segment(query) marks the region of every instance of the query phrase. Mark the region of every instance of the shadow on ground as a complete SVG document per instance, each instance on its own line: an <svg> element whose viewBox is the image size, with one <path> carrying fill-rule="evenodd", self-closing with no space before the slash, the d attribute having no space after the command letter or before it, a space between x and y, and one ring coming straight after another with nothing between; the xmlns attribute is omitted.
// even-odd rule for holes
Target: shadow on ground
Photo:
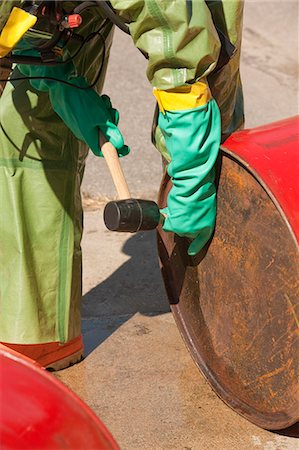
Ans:
<svg viewBox="0 0 299 450"><path fill-rule="evenodd" d="M155 232L146 232L132 235L123 245L122 252L130 258L107 278L85 294L83 298L82 309L83 325L82 323L85 351L85 356L89 355L116 331L136 314L139 314L152 317L169 313L170 309L159 267ZM276 436L299 438L299 423L286 429L272 432ZM143 322L137 319L134 324L134 335L142 336L151 332ZM115 334L113 344L122 348L123 344L121 334ZM101 254L98 261L102 261ZM161 327L165 326L161 320ZM102 267L98 267L99 272Z"/></svg>
<svg viewBox="0 0 299 450"><path fill-rule="evenodd" d="M274 432L275 433L283 436L299 438L299 422L298 422L292 426L287 428L283 430L279 430ZM299 440L298 442L298 449L299 447Z"/></svg>
<svg viewBox="0 0 299 450"><path fill-rule="evenodd" d="M154 316L166 313L170 311L159 267L155 231L135 234L125 242L122 251L131 258L117 269L113 274L84 295L82 303L82 325L86 357L90 353L136 313L149 316ZM140 334L145 334L148 330L140 329Z"/></svg>

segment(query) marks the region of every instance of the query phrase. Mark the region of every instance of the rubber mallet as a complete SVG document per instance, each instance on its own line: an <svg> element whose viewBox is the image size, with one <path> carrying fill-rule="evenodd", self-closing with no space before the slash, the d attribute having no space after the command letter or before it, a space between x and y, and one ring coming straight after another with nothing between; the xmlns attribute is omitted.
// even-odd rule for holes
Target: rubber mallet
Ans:
<svg viewBox="0 0 299 450"><path fill-rule="evenodd" d="M134 232L154 229L163 219L160 213L158 205L154 201L131 198L128 186L120 163L117 151L111 143L106 140L100 133L100 144L102 152L112 177L119 199L116 201L111 201L107 203L104 209L104 222L106 227L111 231L126 232Z"/></svg>

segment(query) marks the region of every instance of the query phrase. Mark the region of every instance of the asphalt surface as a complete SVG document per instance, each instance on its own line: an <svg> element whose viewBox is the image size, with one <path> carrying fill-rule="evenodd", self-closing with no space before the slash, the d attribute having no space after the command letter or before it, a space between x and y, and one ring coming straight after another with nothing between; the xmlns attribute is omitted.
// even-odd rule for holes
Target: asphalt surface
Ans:
<svg viewBox="0 0 299 450"><path fill-rule="evenodd" d="M275 433L260 429L229 409L213 392L196 367L183 343L171 314L159 270L154 232L142 233L136 235L112 233L105 230L102 219L103 202L117 196L104 161L91 155L88 160L83 187L85 210L85 230L83 242L84 273L83 328L86 357L83 362L58 373L58 377L77 393L103 420L123 450L254 450L295 450L299 448L298 426L284 432ZM253 127L298 114L298 3L269 1L259 2L247 1L245 10L243 47L241 67L245 98L246 127ZM132 196L156 199L161 177L161 159L149 140L154 104L150 85L145 77L146 62L125 35L116 31L105 88L121 115L120 128L132 150L130 155L122 160Z"/></svg>

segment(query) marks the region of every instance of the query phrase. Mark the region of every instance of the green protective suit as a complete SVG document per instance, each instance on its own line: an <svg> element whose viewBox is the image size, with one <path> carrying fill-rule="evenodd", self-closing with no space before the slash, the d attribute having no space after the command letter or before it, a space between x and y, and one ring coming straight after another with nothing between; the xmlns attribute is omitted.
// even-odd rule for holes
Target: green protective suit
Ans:
<svg viewBox="0 0 299 450"><path fill-rule="evenodd" d="M27 81L13 81L21 74L17 66L0 99L0 233L1 237L0 258L0 298L1 302L0 341L23 344L32 344L57 341L64 342L80 335L81 261L82 209L80 195L80 188L88 146L77 138L52 108L48 93L36 89ZM208 77L210 88L220 108L223 135L227 135L242 125L243 117L241 87L239 77L240 33L242 22L242 3L238 1L209 1L215 22L237 47L237 52L229 64L217 74L212 74L218 58L220 45L209 8L204 1L111 0L112 5L128 25L135 44L148 58L147 76L152 85L160 89L168 89ZM103 46L100 39L95 38L86 43L84 50L75 57L74 64L78 76L90 83L95 77L101 61ZM83 12L83 22L78 31L81 35L86 36L100 27L103 22L100 10L93 8ZM112 37L112 27L108 23L102 30L106 51L104 69L95 89L101 93ZM19 2L4 1L0 5L0 27L4 26L11 7ZM157 126L154 143L165 157L170 160L162 133ZM72 55L76 49L76 43L71 43L68 49ZM73 8L72 2L65 2L65 8Z"/></svg>

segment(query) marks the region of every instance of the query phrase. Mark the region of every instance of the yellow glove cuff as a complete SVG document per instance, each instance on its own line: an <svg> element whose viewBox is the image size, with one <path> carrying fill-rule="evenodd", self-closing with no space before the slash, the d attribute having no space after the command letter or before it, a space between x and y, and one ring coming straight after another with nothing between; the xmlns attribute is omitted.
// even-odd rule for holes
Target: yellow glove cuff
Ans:
<svg viewBox="0 0 299 450"><path fill-rule="evenodd" d="M184 110L193 109L207 104L212 97L210 90L206 82L200 81L190 85L186 85L174 88L166 91L155 88L153 90L153 94L157 100L161 113L165 113L165 111L169 111Z"/></svg>
<svg viewBox="0 0 299 450"><path fill-rule="evenodd" d="M20 8L14 7L0 35L0 58L6 56L16 45L23 36L37 21L37 17L30 14Z"/></svg>

